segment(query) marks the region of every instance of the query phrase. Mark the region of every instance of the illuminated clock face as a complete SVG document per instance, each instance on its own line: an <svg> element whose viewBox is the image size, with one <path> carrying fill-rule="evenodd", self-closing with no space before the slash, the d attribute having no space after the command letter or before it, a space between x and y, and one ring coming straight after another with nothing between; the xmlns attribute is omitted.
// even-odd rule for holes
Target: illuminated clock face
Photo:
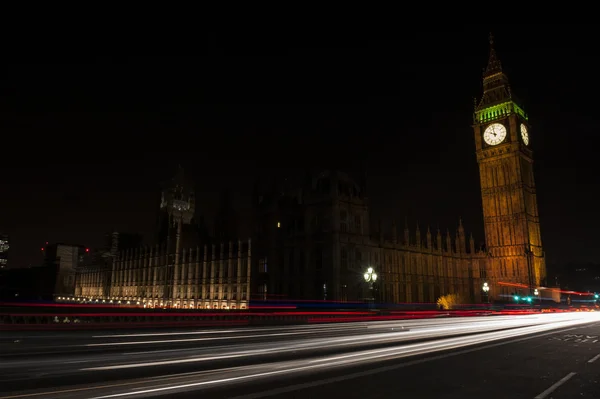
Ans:
<svg viewBox="0 0 600 399"><path fill-rule="evenodd" d="M483 136L485 142L489 145L496 145L501 143L506 137L507 133L506 129L504 125L497 123L488 126L485 130Z"/></svg>
<svg viewBox="0 0 600 399"><path fill-rule="evenodd" d="M520 126L521 136L523 143L527 146L529 143L529 136L527 128L524 124L521 124Z"/></svg>

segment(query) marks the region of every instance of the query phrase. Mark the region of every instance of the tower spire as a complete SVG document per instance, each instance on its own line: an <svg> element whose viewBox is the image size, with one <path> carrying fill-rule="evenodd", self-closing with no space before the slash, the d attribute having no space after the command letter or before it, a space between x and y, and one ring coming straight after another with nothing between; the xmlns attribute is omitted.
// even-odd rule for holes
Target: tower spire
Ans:
<svg viewBox="0 0 600 399"><path fill-rule="evenodd" d="M497 56L494 46L494 37L490 31L489 37L489 41L490 47L488 63L486 68L484 72L484 78L489 77L497 73L502 73L502 68L501 63Z"/></svg>
<svg viewBox="0 0 600 399"><path fill-rule="evenodd" d="M483 73L483 95L476 107L475 115L476 122L481 122L482 119L487 121L503 117L507 114L515 110L503 106L494 108L489 107L499 106L508 102L512 101L512 95L509 85L507 76L503 71L501 63L496 53L494 45L495 42L492 34L490 32L489 40L490 46L488 63ZM480 113L487 108L489 112ZM519 112L524 114L522 110Z"/></svg>

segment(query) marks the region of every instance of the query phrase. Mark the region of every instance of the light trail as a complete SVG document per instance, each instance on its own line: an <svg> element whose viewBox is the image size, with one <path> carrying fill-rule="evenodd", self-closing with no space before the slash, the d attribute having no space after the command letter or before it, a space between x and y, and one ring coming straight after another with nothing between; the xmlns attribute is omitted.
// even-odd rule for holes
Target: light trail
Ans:
<svg viewBox="0 0 600 399"><path fill-rule="evenodd" d="M212 360L226 359L232 357L244 357L263 356L275 354L299 353L318 350L330 350L334 348L354 347L367 345L395 344L400 342L485 332L496 330L531 326L533 321L516 318L511 320L487 320L487 322L472 323L456 326L450 325L431 327L427 326L422 328L395 332L363 334L346 337L323 338L288 341L281 345L275 345L271 343L253 344L251 350L240 350L240 346L229 348L225 347L213 348L207 348L204 356L168 357L162 360L124 363L120 362L116 364L82 368L81 371L101 371L145 367L174 365ZM548 324L553 325L560 321L569 322L565 316L549 317L542 325Z"/></svg>
<svg viewBox="0 0 600 399"><path fill-rule="evenodd" d="M116 350L112 353L66 355L67 358L12 360L0 362L0 386L17 376L26 383L41 377L51 381L59 378L68 385L56 390L41 390L17 393L0 398L90 398L93 394L98 399L171 395L217 387L227 387L231 384L277 378L297 377L316 372L318 376L311 384L326 384L328 372L344 368L368 366L369 373L384 370L378 362L399 360L416 356L430 356L418 361L450 356L467 351L473 351L539 336L534 334L551 334L561 329L569 329L600 320L600 313L583 312L509 317L490 317L428 321L361 323L354 324L342 331L333 332L334 336L319 337L315 334L331 331L329 327L308 328L315 333L303 336L288 333L305 333L304 326L289 327L279 341L259 327L257 335L230 333L228 345L197 347L187 339L158 341L162 342L181 341L190 344L187 348L125 353ZM262 337L263 342L235 342L241 336ZM83 381L90 378L95 381L79 386L68 386L73 381ZM155 340L145 341L146 334L142 336L132 342L149 343L150 348ZM301 389L304 383L295 388L286 385L286 392ZM118 380L128 375L142 378ZM404 362L393 366L397 368L410 363ZM113 383L100 383L116 378ZM221 360L225 363L212 363Z"/></svg>
<svg viewBox="0 0 600 399"><path fill-rule="evenodd" d="M255 381L285 375L311 373L322 370L330 371L341 367L354 366L387 360L399 359L412 356L430 354L442 351L453 350L476 345L528 335L545 332L552 330L576 326L600 320L599 316L593 317L584 317L574 320L559 321L555 323L526 327L516 330L500 331L483 333L476 336L449 338L417 344L398 346L376 350L361 351L347 355L295 361L279 362L262 365L245 367L241 372L228 376L224 376L206 380L165 386L147 387L143 389L106 395L96 396L90 399L104 399L162 394L167 395L245 381Z"/></svg>

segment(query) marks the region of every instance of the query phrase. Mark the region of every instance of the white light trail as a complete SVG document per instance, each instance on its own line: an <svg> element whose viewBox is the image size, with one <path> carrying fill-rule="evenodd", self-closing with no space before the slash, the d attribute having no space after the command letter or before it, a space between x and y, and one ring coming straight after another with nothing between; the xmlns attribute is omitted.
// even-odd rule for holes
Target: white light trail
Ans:
<svg viewBox="0 0 600 399"><path fill-rule="evenodd" d="M596 315L589 317L583 315L575 320L560 320L553 323L545 323L541 325L529 326L518 329L482 333L474 336L449 338L415 344L372 350L359 351L347 355L273 363L243 368L247 374L217 377L209 380L149 388L121 393L98 396L92 399L105 399L171 392L176 391L184 391L248 380L262 379L282 375L295 374L318 370L329 370L353 364L363 364L377 361L403 358L418 355L428 354L522 336L534 334L567 327L571 327L600 320L600 316ZM258 368L268 371L252 372Z"/></svg>

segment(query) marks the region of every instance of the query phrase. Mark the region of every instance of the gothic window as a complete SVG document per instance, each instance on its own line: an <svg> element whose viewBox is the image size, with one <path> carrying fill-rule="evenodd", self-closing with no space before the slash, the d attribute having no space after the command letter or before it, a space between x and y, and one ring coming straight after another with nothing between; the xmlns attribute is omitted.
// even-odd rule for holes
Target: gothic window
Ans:
<svg viewBox="0 0 600 399"><path fill-rule="evenodd" d="M315 215L312 220L312 223L313 231L320 231L321 229L321 221L318 215Z"/></svg>
<svg viewBox="0 0 600 399"><path fill-rule="evenodd" d="M356 248L355 252L356 268L360 268L362 263L362 254L359 248Z"/></svg>
<svg viewBox="0 0 600 399"><path fill-rule="evenodd" d="M358 234L362 234L362 229L361 216L359 215L355 215L355 219L354 222L357 235Z"/></svg>
<svg viewBox="0 0 600 399"><path fill-rule="evenodd" d="M348 231L348 220L347 213L345 210L341 210L340 213L340 230L343 234L344 233Z"/></svg>
<svg viewBox="0 0 600 399"><path fill-rule="evenodd" d="M325 232L329 231L331 220L328 214L325 214L322 219L321 230L321 231Z"/></svg>
<svg viewBox="0 0 600 399"><path fill-rule="evenodd" d="M267 273L268 271L267 258L265 257L259 259L259 273Z"/></svg>
<svg viewBox="0 0 600 399"><path fill-rule="evenodd" d="M260 297L260 299L265 300L267 299L267 284L265 283L258 285L258 293Z"/></svg>
<svg viewBox="0 0 600 399"><path fill-rule="evenodd" d="M341 267L347 268L348 264L348 251L346 247L342 247L341 250Z"/></svg>

